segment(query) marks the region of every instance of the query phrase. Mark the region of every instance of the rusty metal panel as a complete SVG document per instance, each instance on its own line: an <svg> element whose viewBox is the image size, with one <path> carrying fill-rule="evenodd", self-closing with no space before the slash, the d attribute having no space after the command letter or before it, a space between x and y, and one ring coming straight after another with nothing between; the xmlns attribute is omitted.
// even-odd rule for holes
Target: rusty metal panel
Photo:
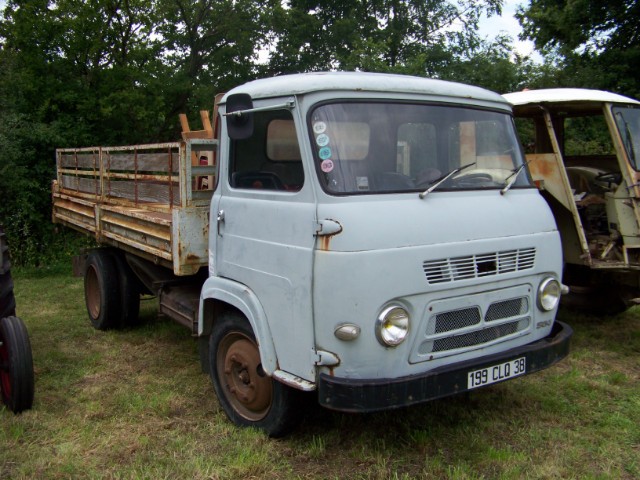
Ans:
<svg viewBox="0 0 640 480"><path fill-rule="evenodd" d="M556 154L527 154L525 158L530 162L528 166L532 177L534 181L539 182L542 187L549 192L566 208L570 210L575 206L568 179L564 173L564 169L561 165L561 160L559 160Z"/></svg>
<svg viewBox="0 0 640 480"><path fill-rule="evenodd" d="M103 209L100 221L100 232L103 239L109 239L129 245L137 249L167 260L171 260L171 232L169 227L158 225L153 223L152 219L146 221L139 217L135 218L130 217L126 209L119 211Z"/></svg>
<svg viewBox="0 0 640 480"><path fill-rule="evenodd" d="M583 226L573 196L570 184L559 154L551 154L527 154L526 157L529 162L528 166L533 179L540 187L548 192L555 198L570 212L579 241L582 254L589 256L589 249Z"/></svg>
<svg viewBox="0 0 640 480"><path fill-rule="evenodd" d="M53 204L52 215L54 223L61 223L88 233L96 234L96 226L94 210L94 205L90 202L80 199L75 199L55 192L53 196Z"/></svg>
<svg viewBox="0 0 640 480"><path fill-rule="evenodd" d="M173 231L172 245L173 257L174 273L178 275L186 275L195 273L202 267L208 265L209 212L208 208L198 207L188 207L190 208L174 209L172 213Z"/></svg>

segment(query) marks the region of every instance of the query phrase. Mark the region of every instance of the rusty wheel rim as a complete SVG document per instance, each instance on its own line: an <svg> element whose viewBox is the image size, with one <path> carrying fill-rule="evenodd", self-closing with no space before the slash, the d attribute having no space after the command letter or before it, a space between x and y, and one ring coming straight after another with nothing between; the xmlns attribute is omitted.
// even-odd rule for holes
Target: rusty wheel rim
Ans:
<svg viewBox="0 0 640 480"><path fill-rule="evenodd" d="M220 343L216 360L218 373L225 395L234 410L247 420L254 421L262 420L267 414L271 406L273 392L271 379L263 372L259 351L257 345L251 338L239 332L231 332L224 337Z"/></svg>
<svg viewBox="0 0 640 480"><path fill-rule="evenodd" d="M86 303L89 314L93 319L97 319L100 314L100 288L97 273L95 267L91 266L87 270L85 276L85 291Z"/></svg>

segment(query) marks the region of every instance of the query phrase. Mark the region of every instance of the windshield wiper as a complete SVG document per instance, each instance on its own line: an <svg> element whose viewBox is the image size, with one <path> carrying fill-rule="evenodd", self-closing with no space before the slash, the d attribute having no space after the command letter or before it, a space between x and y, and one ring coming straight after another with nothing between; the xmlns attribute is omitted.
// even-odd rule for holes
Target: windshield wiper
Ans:
<svg viewBox="0 0 640 480"><path fill-rule="evenodd" d="M515 169L512 174L508 176L505 180L505 184L504 188L500 190L501 195L504 195L513 185L516 181L520 172L532 161L530 160L524 163Z"/></svg>
<svg viewBox="0 0 640 480"><path fill-rule="evenodd" d="M426 197L430 193L447 180L454 175L476 164L475 162L459 167L446 174L438 179L434 180L435 183L426 190L418 195L421 200Z"/></svg>

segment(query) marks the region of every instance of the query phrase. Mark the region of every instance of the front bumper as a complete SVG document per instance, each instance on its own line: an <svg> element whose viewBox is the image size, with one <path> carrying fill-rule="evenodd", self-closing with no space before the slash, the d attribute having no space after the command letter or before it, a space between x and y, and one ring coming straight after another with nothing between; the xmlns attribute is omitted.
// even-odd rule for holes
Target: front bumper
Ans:
<svg viewBox="0 0 640 480"><path fill-rule="evenodd" d="M322 373L318 382L319 404L330 409L351 412L369 412L397 408L440 398L466 391L469 372L525 357L527 366L526 375L551 366L568 355L571 337L573 332L569 325L556 321L550 334L541 340L496 354L440 367L423 374L399 378L375 379L360 379L338 378Z"/></svg>

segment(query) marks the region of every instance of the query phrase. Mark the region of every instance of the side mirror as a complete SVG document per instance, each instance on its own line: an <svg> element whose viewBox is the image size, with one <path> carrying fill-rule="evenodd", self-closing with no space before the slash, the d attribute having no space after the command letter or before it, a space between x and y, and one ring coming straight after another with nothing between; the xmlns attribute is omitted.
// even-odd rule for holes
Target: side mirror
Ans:
<svg viewBox="0 0 640 480"><path fill-rule="evenodd" d="M248 138L253 134L253 113L245 110L251 110L253 106L252 100L250 94L239 93L228 96L226 104L226 115L227 129L229 137L234 140L240 140ZM239 112L234 115L233 112Z"/></svg>

